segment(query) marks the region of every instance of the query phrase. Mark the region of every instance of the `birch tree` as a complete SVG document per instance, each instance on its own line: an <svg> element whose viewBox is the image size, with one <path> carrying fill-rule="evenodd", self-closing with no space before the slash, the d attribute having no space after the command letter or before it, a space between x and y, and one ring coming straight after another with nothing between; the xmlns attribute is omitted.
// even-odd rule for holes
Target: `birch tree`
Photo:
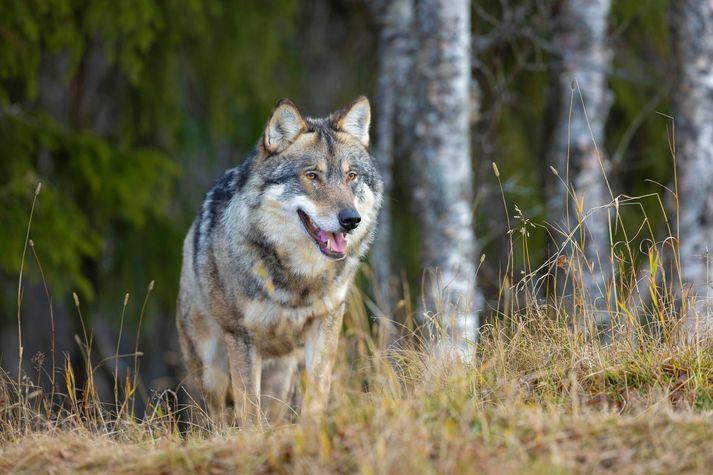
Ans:
<svg viewBox="0 0 713 475"><path fill-rule="evenodd" d="M394 159L400 127L409 119L412 99L407 92L409 88L408 80L412 65L414 49L412 28L413 24L413 0L374 0L371 4L373 15L379 27L378 48L378 77L375 101L376 110L374 154L384 181L384 201L380 212L378 232L372 251L372 267L375 273L379 290L379 299L384 311L390 311L392 306L390 285L393 274L393 267L391 253L391 198L393 190Z"/></svg>
<svg viewBox="0 0 713 475"><path fill-rule="evenodd" d="M604 208L613 198L606 176L610 163L600 146L604 141L605 125L612 101L612 95L607 86L607 76L611 68L612 53L607 41L607 27L611 0L565 0L561 7L560 26L555 36L555 45L561 49L561 67L558 80L560 94L557 119L549 161L558 174L549 176L547 191L547 209L550 222L561 228L563 243L572 232L572 242L564 247L568 258L568 279L558 278L558 284L563 285L564 281L575 282L574 289L568 285L557 289L557 297L571 292L574 301L590 303L589 307L601 310L594 319L597 324L608 322L609 311L602 308L606 306L606 281L612 277L610 263L609 210ZM580 251L569 252L573 243L584 244Z"/></svg>
<svg viewBox="0 0 713 475"><path fill-rule="evenodd" d="M471 77L470 42L470 2L466 0L415 0L415 28L418 44L414 74L415 96L415 135L412 159L418 176L414 192L415 213L421 225L425 266L429 269L424 288L424 309L444 325L446 332L457 348L468 354L468 340L475 340L479 323L478 310L481 301L475 285L477 243L472 223L473 178L470 149L469 93Z"/></svg>
<svg viewBox="0 0 713 475"><path fill-rule="evenodd" d="M675 139L678 182L680 233L680 256L681 274L684 284L690 287L693 301L686 319L690 337L701 336L713 330L711 306L711 285L713 268L709 254L713 241L713 3L709 0L682 0L673 7L674 44L678 73L675 91Z"/></svg>

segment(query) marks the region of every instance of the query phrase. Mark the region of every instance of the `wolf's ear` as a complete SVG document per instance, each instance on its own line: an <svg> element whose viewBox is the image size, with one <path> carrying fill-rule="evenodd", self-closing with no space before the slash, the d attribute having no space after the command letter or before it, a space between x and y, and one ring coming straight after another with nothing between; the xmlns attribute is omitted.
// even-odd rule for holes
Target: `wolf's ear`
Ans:
<svg viewBox="0 0 713 475"><path fill-rule="evenodd" d="M369 147L369 130L371 118L370 104L368 99L364 96L360 96L347 106L335 114L331 124L333 128L347 133L357 138L365 147Z"/></svg>
<svg viewBox="0 0 713 475"><path fill-rule="evenodd" d="M279 153L285 149L304 131L306 127L301 115L293 102L288 99L282 99L275 106L268 121L263 138L263 144L268 153Z"/></svg>

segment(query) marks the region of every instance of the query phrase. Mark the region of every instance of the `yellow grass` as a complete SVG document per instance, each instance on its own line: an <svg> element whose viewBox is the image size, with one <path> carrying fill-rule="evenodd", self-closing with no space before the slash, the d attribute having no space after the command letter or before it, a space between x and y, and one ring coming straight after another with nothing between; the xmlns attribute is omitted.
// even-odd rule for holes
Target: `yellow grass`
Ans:
<svg viewBox="0 0 713 475"><path fill-rule="evenodd" d="M634 344L618 340L607 346L587 341L554 320L528 314L504 329L490 328L482 338L474 361L468 364L413 349L378 352L370 335L358 331L348 332L343 343L329 410L321 420L302 420L260 430L217 427L204 418L198 405L167 409L171 397L158 398L142 419L112 413L113 407L84 397L84 390L66 399L61 409L47 410L45 396L25 393L22 404L12 394L15 382L6 378L0 415L0 472L51 473L207 473L219 472L256 473L571 473L612 472L621 473L705 473L713 464L713 416L713 358L708 347L702 353L687 345L676 346L651 339ZM192 425L177 425L177 418L192 421Z"/></svg>

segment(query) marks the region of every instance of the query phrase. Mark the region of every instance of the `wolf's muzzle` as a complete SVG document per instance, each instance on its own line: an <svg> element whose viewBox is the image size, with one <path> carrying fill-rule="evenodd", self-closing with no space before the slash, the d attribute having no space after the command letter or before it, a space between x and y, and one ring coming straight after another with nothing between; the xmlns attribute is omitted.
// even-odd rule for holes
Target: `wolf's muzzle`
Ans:
<svg viewBox="0 0 713 475"><path fill-rule="evenodd" d="M347 208L341 210L338 214L338 220L340 224L344 231L350 231L356 228L359 224L361 220L361 216L359 214L355 209L351 208Z"/></svg>

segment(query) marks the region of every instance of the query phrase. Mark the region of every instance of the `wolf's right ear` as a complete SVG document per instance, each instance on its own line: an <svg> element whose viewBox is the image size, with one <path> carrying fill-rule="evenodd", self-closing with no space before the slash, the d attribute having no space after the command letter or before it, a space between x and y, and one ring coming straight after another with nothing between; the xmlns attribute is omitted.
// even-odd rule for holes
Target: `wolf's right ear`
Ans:
<svg viewBox="0 0 713 475"><path fill-rule="evenodd" d="M263 138L263 143L267 152L271 154L278 153L286 149L306 128L305 123L302 117L294 103L288 99L282 99L275 106L268 121Z"/></svg>
<svg viewBox="0 0 713 475"><path fill-rule="evenodd" d="M369 100L363 94L334 115L332 119L332 125L334 129L343 131L357 138L365 148L369 146L369 130L371 118L371 112Z"/></svg>

